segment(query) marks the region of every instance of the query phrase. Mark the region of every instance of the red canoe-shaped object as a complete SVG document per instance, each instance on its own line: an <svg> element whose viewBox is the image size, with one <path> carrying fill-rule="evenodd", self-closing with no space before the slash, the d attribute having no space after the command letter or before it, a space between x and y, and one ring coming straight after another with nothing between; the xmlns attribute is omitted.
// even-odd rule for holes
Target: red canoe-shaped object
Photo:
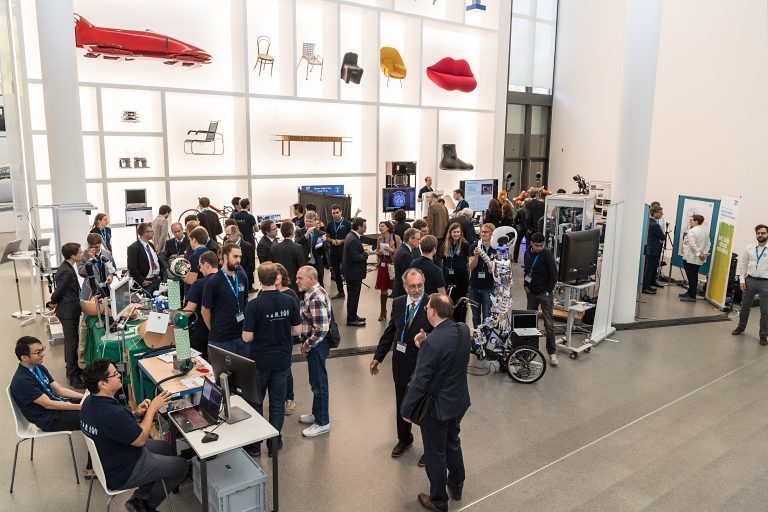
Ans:
<svg viewBox="0 0 768 512"><path fill-rule="evenodd" d="M464 92L471 92L476 88L477 82L467 61L462 59L456 60L449 57L445 57L433 65L427 68L426 72L428 77L438 86L447 90L458 90Z"/></svg>

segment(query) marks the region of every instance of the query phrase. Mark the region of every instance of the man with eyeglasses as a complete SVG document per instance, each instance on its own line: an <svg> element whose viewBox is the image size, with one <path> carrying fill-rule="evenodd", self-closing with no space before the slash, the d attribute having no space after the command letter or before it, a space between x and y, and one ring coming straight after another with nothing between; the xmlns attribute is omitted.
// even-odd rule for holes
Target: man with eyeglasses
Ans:
<svg viewBox="0 0 768 512"><path fill-rule="evenodd" d="M392 311L389 323L380 339L375 355L369 366L370 374L376 376L379 372L379 366L394 347L392 358L392 371L395 387L397 430L398 441L391 453L392 458L399 458L413 443L412 424L405 421L400 414L400 408L417 361L419 347L415 343L414 338L421 332L431 332L432 327L427 319L426 311L428 298L424 291L426 279L420 269L410 268L402 276L402 287L406 294L393 299ZM418 464L423 467L423 454ZM412 230L418 235L418 230L411 229L405 232Z"/></svg>
<svg viewBox="0 0 768 512"><path fill-rule="evenodd" d="M15 352L19 364L10 384L11 396L24 417L44 432L76 431L80 429L80 411L83 394L63 386L54 380L43 363L45 348L38 338L31 336L23 336L16 341ZM89 459L84 475L87 480L94 476Z"/></svg>
<svg viewBox="0 0 768 512"><path fill-rule="evenodd" d="M264 263L272 261L271 260L270 252L272 245L278 242L276 240L278 232L277 224L271 220L264 220L260 226L260 230L263 235L257 244L256 251L259 263Z"/></svg>
<svg viewBox="0 0 768 512"><path fill-rule="evenodd" d="M121 375L108 359L97 359L85 368L84 377L87 388L91 394L83 401L80 416L82 432L94 441L105 475L107 488L115 490L137 488L132 497L126 504L126 510L133 512L155 511L165 497L163 482L168 491L177 487L187 475L188 467L185 459L171 455L173 449L169 443L153 439L150 435L155 415L166 406L172 396L165 390L151 401L145 400L132 412L120 404L114 397L122 388Z"/></svg>

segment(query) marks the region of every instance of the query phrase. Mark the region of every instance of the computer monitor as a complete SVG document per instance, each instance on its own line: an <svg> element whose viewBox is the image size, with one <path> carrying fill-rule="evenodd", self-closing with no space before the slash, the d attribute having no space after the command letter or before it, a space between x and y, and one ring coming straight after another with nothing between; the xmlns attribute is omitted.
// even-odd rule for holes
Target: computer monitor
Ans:
<svg viewBox="0 0 768 512"><path fill-rule="evenodd" d="M562 242L558 280L565 283L574 283L587 280L596 274L601 231L596 229L564 233Z"/></svg>
<svg viewBox="0 0 768 512"><path fill-rule="evenodd" d="M279 214L269 214L265 215L256 215L257 221L260 225L263 221L268 220L276 221L280 220L283 216Z"/></svg>
<svg viewBox="0 0 768 512"><path fill-rule="evenodd" d="M202 391L200 403L201 408L212 418L218 418L220 413L223 397L222 390L207 378L205 378Z"/></svg>
<svg viewBox="0 0 768 512"><path fill-rule="evenodd" d="M146 206L147 202L147 198L146 189L125 189L125 203L127 208L136 207L142 207Z"/></svg>
<svg viewBox="0 0 768 512"><path fill-rule="evenodd" d="M383 207L383 212L387 213L402 209L408 211L413 211L416 207L416 188L382 188L382 195L383 199L382 203Z"/></svg>
<svg viewBox="0 0 768 512"><path fill-rule="evenodd" d="M258 404L262 403L262 394L259 384L257 368L254 361L224 349L208 344L208 355L215 377L219 382L224 392L224 418L227 423L233 423L250 417L249 413L237 407L232 407L230 403L230 396L233 391L249 402Z"/></svg>
<svg viewBox="0 0 768 512"><path fill-rule="evenodd" d="M459 186L464 192L464 198L468 203L470 208L474 211L485 211L488 207L490 199L498 197L498 179L485 179L483 180L461 180Z"/></svg>
<svg viewBox="0 0 768 512"><path fill-rule="evenodd" d="M110 294L110 307L113 320L117 321L120 317L131 305L131 279L129 275L127 275L121 279L114 278L112 282L109 286Z"/></svg>

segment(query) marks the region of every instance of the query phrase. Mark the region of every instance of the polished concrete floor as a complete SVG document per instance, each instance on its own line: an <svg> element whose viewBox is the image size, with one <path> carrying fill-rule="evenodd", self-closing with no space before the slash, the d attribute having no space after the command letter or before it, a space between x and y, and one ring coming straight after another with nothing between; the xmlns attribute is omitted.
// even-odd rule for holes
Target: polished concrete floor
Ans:
<svg viewBox="0 0 768 512"><path fill-rule="evenodd" d="M488 511L765 511L768 444L768 396L761 392L768 386L768 348L758 346L755 317L748 332L738 339L729 335L733 322L618 332L614 337L619 343L605 342L576 361L564 358L535 385L521 385L500 374L469 376L472 405L461 426L467 477L462 501L451 503L451 510ZM280 457L281 511L417 511L416 495L429 489L425 473L416 463L421 453L420 440L399 460L388 455L395 442L394 395L388 359L378 377L368 375L369 355L329 359L332 433L313 439L302 439L297 415L308 410L311 399L305 363L294 364L298 413L287 419L284 430L285 444ZM37 441L34 462L28 461L29 447L23 445L14 493L0 500L0 510L83 511L88 484L75 485L67 441L55 438ZM7 383L16 364L12 351L14 339L23 334L46 336L41 320L22 328L9 314L16 309L12 267L0 267L0 287L7 291L0 317L0 327L6 334L6 355L0 362ZM379 303L373 291L363 295L362 310L371 326L353 331L344 327L344 343L360 346L375 345L384 326L375 321ZM7 405L0 408L0 461L0 480L8 484L16 439ZM197 510L189 482L184 484L179 495L173 497L175 511ZM47 354L46 363L56 379L63 377L62 347L58 344ZM80 434L73 436L80 466L84 465L86 450ZM94 490L93 510L101 510L107 500L99 488ZM472 357L470 372L479 375L486 366ZM271 473L270 459L263 455L259 462ZM118 497L112 510L121 510L126 497Z"/></svg>

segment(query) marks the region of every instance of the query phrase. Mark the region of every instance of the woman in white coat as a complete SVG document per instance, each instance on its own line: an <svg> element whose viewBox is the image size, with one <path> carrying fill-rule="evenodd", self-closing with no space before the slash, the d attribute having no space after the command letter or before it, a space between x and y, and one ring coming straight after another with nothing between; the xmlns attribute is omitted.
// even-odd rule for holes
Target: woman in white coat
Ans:
<svg viewBox="0 0 768 512"><path fill-rule="evenodd" d="M704 217L698 214L693 214L690 219L690 228L683 241L684 262L684 266L687 278L689 284L688 291L680 295L680 300L687 302L696 302L696 295L698 280L699 268L706 260L710 250L711 244L709 238L709 233L703 225Z"/></svg>

